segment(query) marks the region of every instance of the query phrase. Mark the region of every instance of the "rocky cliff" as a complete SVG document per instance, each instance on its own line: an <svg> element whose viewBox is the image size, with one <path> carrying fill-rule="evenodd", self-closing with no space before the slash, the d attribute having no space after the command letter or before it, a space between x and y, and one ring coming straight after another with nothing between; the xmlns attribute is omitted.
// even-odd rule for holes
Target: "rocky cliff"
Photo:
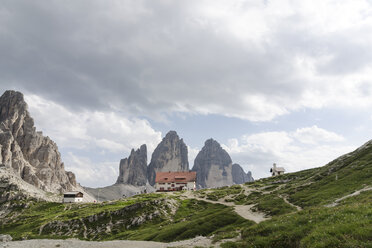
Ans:
<svg viewBox="0 0 372 248"><path fill-rule="evenodd" d="M151 185L154 185L155 181L156 172L177 171L189 171L188 152L187 147L182 138L181 140L175 131L169 131L166 135L158 146L157 146L152 155L151 161L148 167L148 180Z"/></svg>
<svg viewBox="0 0 372 248"><path fill-rule="evenodd" d="M146 185L147 181L147 148L145 144L137 150L132 149L131 153L129 157L121 160L119 167L119 176L117 180L116 184L128 184L136 186L142 186Z"/></svg>
<svg viewBox="0 0 372 248"><path fill-rule="evenodd" d="M62 192L68 190L72 190L76 185L75 175L71 172L65 171L57 145L48 137L43 136L41 132L37 132L34 126L34 122L27 109L28 108L22 93L14 91L6 91L0 98L0 166L11 168L15 174L19 175L23 180L40 189L51 192Z"/></svg>
<svg viewBox="0 0 372 248"><path fill-rule="evenodd" d="M194 165L192 170L197 172L197 187L201 188L222 187L220 186L230 185L234 184L232 173L232 161L228 153L222 148L218 142L212 139L208 139L205 143L204 147L202 149L198 154L195 159Z"/></svg>
<svg viewBox="0 0 372 248"><path fill-rule="evenodd" d="M236 184L242 184L246 182L253 182L254 180L252 176L250 171L246 174L242 168L239 164L233 164L232 167L232 172L233 182Z"/></svg>
<svg viewBox="0 0 372 248"><path fill-rule="evenodd" d="M239 164L232 164L231 158L227 152L222 148L218 142L212 139L208 139L205 143L204 147L202 149L198 154L195 159L194 165L192 170L197 172L197 188L211 188L224 186L236 184L241 184L250 181L254 181L250 173L246 174Z"/></svg>

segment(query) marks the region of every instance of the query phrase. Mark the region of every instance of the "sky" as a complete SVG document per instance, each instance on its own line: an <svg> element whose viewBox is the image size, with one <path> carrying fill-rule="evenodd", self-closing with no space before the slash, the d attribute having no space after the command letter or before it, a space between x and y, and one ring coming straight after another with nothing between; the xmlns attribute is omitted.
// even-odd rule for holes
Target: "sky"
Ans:
<svg viewBox="0 0 372 248"><path fill-rule="evenodd" d="M57 143L67 170L73 171L81 185L94 187L111 185L116 181L120 159L127 157L132 148L137 149L142 144L147 144L149 160L153 150L169 130L175 130L188 146L190 168L206 139L214 138L245 171L251 171L254 178L268 177L270 168L274 162L291 172L322 166L343 154L352 151L372 138L372 1L362 0L278 0L274 1L266 0L190 0L186 1L98 0L57 1L53 0L3 0L0 9L0 92L10 89L21 91L24 95L37 128Z"/></svg>

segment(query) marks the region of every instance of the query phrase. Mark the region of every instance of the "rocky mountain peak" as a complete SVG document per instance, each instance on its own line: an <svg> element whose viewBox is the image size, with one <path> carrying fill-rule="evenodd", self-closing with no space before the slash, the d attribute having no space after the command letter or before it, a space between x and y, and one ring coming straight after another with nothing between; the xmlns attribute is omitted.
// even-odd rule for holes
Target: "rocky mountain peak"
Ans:
<svg viewBox="0 0 372 248"><path fill-rule="evenodd" d="M239 164L233 164L232 166L232 170L233 182L236 184L242 184L246 182L253 182L254 180L252 176L250 171L246 174L243 169Z"/></svg>
<svg viewBox="0 0 372 248"><path fill-rule="evenodd" d="M240 165L236 164L232 165L232 160L228 153L226 152L216 140L212 139L205 140L204 146L195 158L194 165L192 170L197 172L197 184L198 188L207 188L218 187L235 184L240 184L246 182L250 180L248 176L244 171Z"/></svg>
<svg viewBox="0 0 372 248"><path fill-rule="evenodd" d="M219 143L215 140L213 138L209 138L211 139L206 140L204 144L205 147L221 147Z"/></svg>
<svg viewBox="0 0 372 248"><path fill-rule="evenodd" d="M232 185L233 181L231 171L232 161L229 155L221 146L218 142L213 139L209 139L205 142L204 146L195 158L194 165L192 170L197 172L197 185L199 188L203 188L218 187L228 185Z"/></svg>
<svg viewBox="0 0 372 248"><path fill-rule="evenodd" d="M0 114L0 121L2 121L6 119L11 119L15 118L20 114L18 113L24 114L27 110L27 105L25 101L24 102L24 97L22 93L20 92L15 91L11 90L7 90L0 98L0 107L1 105Z"/></svg>
<svg viewBox="0 0 372 248"><path fill-rule="evenodd" d="M136 150L132 149L129 157L121 160L119 167L119 175L116 184L128 184L136 186L142 186L146 185L147 181L147 148L145 144L140 147L140 148Z"/></svg>
<svg viewBox="0 0 372 248"><path fill-rule="evenodd" d="M15 91L9 90L4 93L0 98L0 117L1 129L9 131L16 136L20 130L21 126L27 129L32 129L34 125L33 119L29 116L27 103L24 101L24 97L22 93Z"/></svg>
<svg viewBox="0 0 372 248"><path fill-rule="evenodd" d="M226 166L233 163L232 162L231 158L229 155L221 146L217 141L211 138L206 141L204 146L201 151L201 155L202 155L209 160L211 164L212 163L220 165L220 167Z"/></svg>
<svg viewBox="0 0 372 248"><path fill-rule="evenodd" d="M169 131L163 139L168 140L175 140L179 139L179 137L176 131L170 130L172 131Z"/></svg>
<svg viewBox="0 0 372 248"><path fill-rule="evenodd" d="M151 161L148 168L148 179L150 184L154 186L155 180L156 172L169 171L189 171L188 152L187 147L183 140L179 138L178 134L174 131L169 131L153 152L152 156Z"/></svg>
<svg viewBox="0 0 372 248"><path fill-rule="evenodd" d="M77 185L73 173L65 171L57 145L49 138L43 136L41 132L37 132L34 126L34 122L27 110L28 108L22 93L14 91L6 91L0 98L0 165L10 168L25 181L43 190L53 192L61 192L65 190L70 190Z"/></svg>

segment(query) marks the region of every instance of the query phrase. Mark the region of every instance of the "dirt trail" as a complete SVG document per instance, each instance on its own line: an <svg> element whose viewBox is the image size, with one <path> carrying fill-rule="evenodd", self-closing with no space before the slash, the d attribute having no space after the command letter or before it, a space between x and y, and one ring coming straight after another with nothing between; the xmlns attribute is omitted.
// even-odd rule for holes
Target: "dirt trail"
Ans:
<svg viewBox="0 0 372 248"><path fill-rule="evenodd" d="M200 236L192 239L174 242L169 243L165 243L148 241L133 241L127 240L105 241L101 242L93 241L84 241L76 239L60 240L50 240L46 239L40 240L35 240L15 241L3 243L0 242L0 247L3 248L49 248L53 247L66 248L139 248L137 247L146 248L156 248L179 247L209 247L213 246L210 238Z"/></svg>
<svg viewBox="0 0 372 248"><path fill-rule="evenodd" d="M361 189L350 194L342 197L338 199L337 199L332 203L325 206L327 207L332 207L337 206L339 202L347 198L352 197L358 195L362 192L372 190L372 187L366 187L362 189Z"/></svg>
<svg viewBox="0 0 372 248"><path fill-rule="evenodd" d="M294 207L298 210L296 211L300 211L303 209L299 206L295 205L292 203L288 201L287 197L283 196L284 195L279 195L279 197L283 199L285 202L293 207Z"/></svg>
<svg viewBox="0 0 372 248"><path fill-rule="evenodd" d="M214 201L198 197L194 195L192 191L188 191L183 194L183 196L184 196L191 199L194 199L207 202L214 204L220 204L233 207L235 212L242 217L248 220L255 221L253 222L259 223L261 222L269 219L264 213L258 212L253 212L252 209L253 205L237 205L233 202L225 202L224 199L226 198L223 198L218 201Z"/></svg>

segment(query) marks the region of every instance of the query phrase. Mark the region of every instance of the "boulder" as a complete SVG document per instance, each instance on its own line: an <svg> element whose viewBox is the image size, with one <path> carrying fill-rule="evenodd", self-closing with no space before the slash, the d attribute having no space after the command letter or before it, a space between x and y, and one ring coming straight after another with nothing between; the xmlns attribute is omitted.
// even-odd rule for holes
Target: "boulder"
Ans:
<svg viewBox="0 0 372 248"><path fill-rule="evenodd" d="M0 234L0 242L8 242L12 241L12 237L10 235L6 234Z"/></svg>

